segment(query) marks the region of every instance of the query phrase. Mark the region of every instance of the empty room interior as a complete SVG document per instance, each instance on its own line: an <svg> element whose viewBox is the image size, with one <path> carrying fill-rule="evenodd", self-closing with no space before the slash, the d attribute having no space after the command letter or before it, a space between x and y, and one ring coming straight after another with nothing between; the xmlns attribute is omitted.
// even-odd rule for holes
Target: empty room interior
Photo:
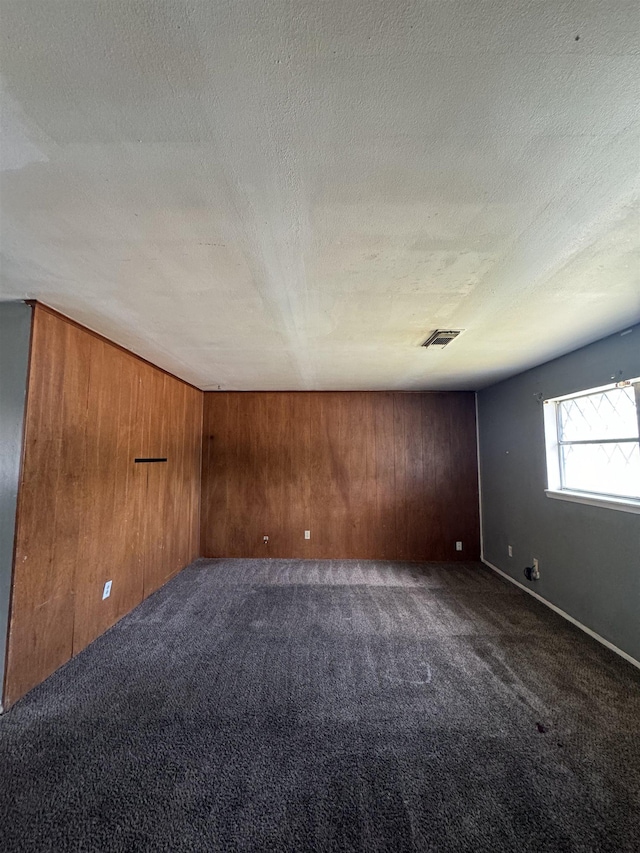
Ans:
<svg viewBox="0 0 640 853"><path fill-rule="evenodd" d="M636 1L413 0L0 0L0 448L0 851L361 852L640 851L640 17Z"/></svg>

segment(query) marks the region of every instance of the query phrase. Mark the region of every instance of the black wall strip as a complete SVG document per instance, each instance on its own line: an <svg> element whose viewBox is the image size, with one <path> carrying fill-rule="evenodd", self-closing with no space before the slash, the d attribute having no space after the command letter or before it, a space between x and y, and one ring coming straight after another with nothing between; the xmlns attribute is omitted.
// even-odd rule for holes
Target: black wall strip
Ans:
<svg viewBox="0 0 640 853"><path fill-rule="evenodd" d="M136 463L148 463L167 462L167 458L165 457L163 458L135 458L134 461Z"/></svg>

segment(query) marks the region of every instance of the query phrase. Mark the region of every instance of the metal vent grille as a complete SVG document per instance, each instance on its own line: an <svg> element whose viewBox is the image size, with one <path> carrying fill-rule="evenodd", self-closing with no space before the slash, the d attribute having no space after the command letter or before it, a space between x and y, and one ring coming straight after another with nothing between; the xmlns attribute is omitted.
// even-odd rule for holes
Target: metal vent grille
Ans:
<svg viewBox="0 0 640 853"><path fill-rule="evenodd" d="M422 345L424 347L430 347L434 346L443 347L447 345L459 335L462 330L437 330L432 333Z"/></svg>

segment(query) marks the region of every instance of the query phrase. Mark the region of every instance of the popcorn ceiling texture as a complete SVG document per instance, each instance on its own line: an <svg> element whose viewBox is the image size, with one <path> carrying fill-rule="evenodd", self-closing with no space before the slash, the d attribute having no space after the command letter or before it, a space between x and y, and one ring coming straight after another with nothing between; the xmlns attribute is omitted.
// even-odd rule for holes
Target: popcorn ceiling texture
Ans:
<svg viewBox="0 0 640 853"><path fill-rule="evenodd" d="M639 672L521 591L478 564L418 564L356 561L198 560L0 717L0 846L4 853L36 851L272 851L297 853L447 851L482 853L501 851L634 851L640 848L640 743L636 733L640 707Z"/></svg>
<svg viewBox="0 0 640 853"><path fill-rule="evenodd" d="M2 298L38 298L204 389L474 389L596 339L639 319L637 70L639 25L636 0L552 2L346 0L250 2L14 2L2 0ZM419 344L435 327L466 330L445 352L420 350Z"/></svg>

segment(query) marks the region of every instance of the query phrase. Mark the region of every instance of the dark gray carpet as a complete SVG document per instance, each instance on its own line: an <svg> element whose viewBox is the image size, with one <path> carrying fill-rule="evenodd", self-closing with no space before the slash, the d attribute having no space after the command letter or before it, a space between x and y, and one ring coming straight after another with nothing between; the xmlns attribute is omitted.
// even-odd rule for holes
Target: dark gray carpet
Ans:
<svg viewBox="0 0 640 853"><path fill-rule="evenodd" d="M0 720L0 850L9 851L428 851L633 851L640 850L640 673L522 592L481 566L360 562L202 560L192 565L18 704Z"/></svg>

